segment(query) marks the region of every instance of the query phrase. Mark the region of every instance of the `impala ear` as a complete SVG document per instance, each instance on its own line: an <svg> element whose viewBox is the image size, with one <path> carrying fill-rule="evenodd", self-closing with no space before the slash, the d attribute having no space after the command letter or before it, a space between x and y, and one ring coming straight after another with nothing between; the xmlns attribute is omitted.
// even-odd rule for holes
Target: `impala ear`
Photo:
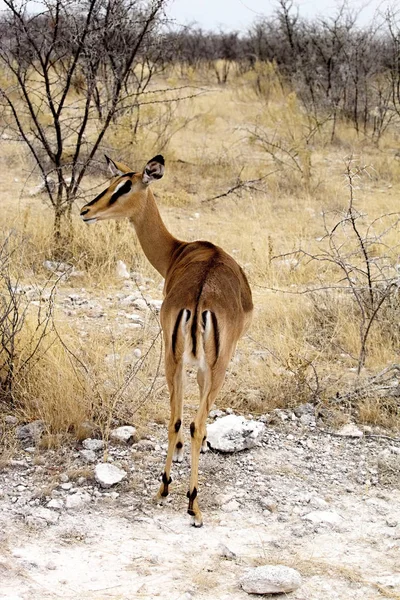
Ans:
<svg viewBox="0 0 400 600"><path fill-rule="evenodd" d="M106 155L105 156L109 169L113 177L120 176L126 173L132 173L132 169L131 169L123 163L114 161Z"/></svg>
<svg viewBox="0 0 400 600"><path fill-rule="evenodd" d="M148 162L145 167L142 177L142 181L144 184L148 184L155 180L157 180L163 177L165 168L164 169L165 162L163 156L157 155Z"/></svg>

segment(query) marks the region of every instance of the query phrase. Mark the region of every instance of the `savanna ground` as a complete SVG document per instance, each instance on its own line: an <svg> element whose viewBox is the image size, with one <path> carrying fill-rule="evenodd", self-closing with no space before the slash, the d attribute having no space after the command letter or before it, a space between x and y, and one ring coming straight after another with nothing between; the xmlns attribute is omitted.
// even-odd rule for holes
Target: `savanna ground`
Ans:
<svg viewBox="0 0 400 600"><path fill-rule="evenodd" d="M206 524L200 532L189 528L184 515L188 462L181 467L172 502L160 512L150 504L162 466L168 410L156 302L162 298L162 281L144 257L128 223L100 223L88 228L77 218L80 206L99 192L107 179L101 168L87 177L73 214L73 236L63 250L62 271L54 265L51 209L42 197L28 193L36 184L23 144L2 139L1 226L11 257L6 266L27 315L17 339L13 406L3 404L1 502L4 506L0 598L153 598L245 598L236 581L247 565L280 562L297 567L305 578L302 588L292 596L297 599L400 597L399 571L398 452L399 415L396 370L384 371L398 362L398 204L400 176L397 127L390 127L376 145L343 122L337 124L334 145L329 121L315 128L293 92L285 88L272 67L264 67L267 84L262 94L253 84L254 73L233 77L230 84L216 88L203 73L189 72L182 83L175 71L157 82L157 86L184 83L201 87L201 94L170 109L159 105L144 107L140 132L133 138L128 115L111 126L105 141L106 153L138 170L161 149L166 159L166 175L154 188L162 216L170 230L182 240L209 239L231 253L246 270L253 290L255 307L254 325L239 347L216 406L257 418L282 408L289 423L278 418L269 422L261 447L237 456L206 455L201 461ZM77 444L92 432L106 441L106 453L132 470L116 497L97 495L90 465L82 464ZM61 491L59 476L64 473L91 497L76 511L63 511L48 525L27 519ZM46 430L40 442L28 454L14 437L14 425L3 420L14 415L20 423L43 419ZM110 427L132 423L137 429L137 445L120 451L107 444ZM307 402L314 404L317 428L291 419L292 409ZM354 419L367 435L355 440L327 434ZM339 513L336 524L312 524L301 518L314 509ZM190 377L185 410L186 426L196 406L196 387ZM132 277L123 280L116 274L119 259L127 265ZM369 277L366 284L364 247L368 253ZM136 300L144 300L148 307L137 310ZM151 441L146 450L140 447L141 439ZM235 554L226 556L221 543ZM34 361L27 361L35 348Z"/></svg>

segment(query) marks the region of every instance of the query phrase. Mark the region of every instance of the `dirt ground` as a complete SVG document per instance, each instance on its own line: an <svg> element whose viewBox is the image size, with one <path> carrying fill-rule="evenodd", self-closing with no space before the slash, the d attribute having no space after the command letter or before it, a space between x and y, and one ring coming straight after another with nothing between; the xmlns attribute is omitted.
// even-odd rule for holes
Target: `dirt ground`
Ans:
<svg viewBox="0 0 400 600"><path fill-rule="evenodd" d="M244 600L248 595L241 589L239 580L249 567L265 564L283 564L298 569L302 576L302 587L287 596L296 600L334 600L400 598L400 502L399 479L400 441L368 436L353 438L327 434L313 424L306 425L290 411L275 411L275 419L266 426L262 442L258 447L237 454L223 454L211 451L201 457L200 499L206 524L200 529L192 528L186 512L189 458L173 470L173 486L166 506L158 507L152 503L163 466L166 444L165 428L154 423L149 437L130 446L110 446L110 459L128 470L128 478L115 487L103 491L93 479L93 464L84 465L78 447L56 451L45 451L22 446L0 473L0 600L39 600L51 598L99 599L166 598L173 600L193 599ZM51 500L57 500L57 508L46 507Z"/></svg>

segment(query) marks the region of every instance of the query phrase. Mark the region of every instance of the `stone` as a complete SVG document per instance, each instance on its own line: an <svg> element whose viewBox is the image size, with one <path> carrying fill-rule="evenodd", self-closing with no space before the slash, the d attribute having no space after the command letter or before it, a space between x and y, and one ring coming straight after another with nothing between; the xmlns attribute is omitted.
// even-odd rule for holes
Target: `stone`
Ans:
<svg viewBox="0 0 400 600"><path fill-rule="evenodd" d="M299 588L301 584L301 576L299 572L292 568L281 565L266 565L251 569L241 578L240 583L245 592L252 594L279 594L291 592Z"/></svg>
<svg viewBox="0 0 400 600"><path fill-rule="evenodd" d="M47 524L56 524L59 518L59 517L58 513L54 512L54 511L44 507L39 507L35 512L33 516L37 518L45 520Z"/></svg>
<svg viewBox="0 0 400 600"><path fill-rule="evenodd" d="M37 530L43 529L48 526L46 520L30 515L28 515L25 520L26 524L31 528Z"/></svg>
<svg viewBox="0 0 400 600"><path fill-rule="evenodd" d="M209 413L209 417L214 419L216 418L223 417L225 414L223 410L218 409L214 409Z"/></svg>
<svg viewBox="0 0 400 600"><path fill-rule="evenodd" d="M5 418L5 423L9 425L15 425L18 423L18 419L14 416L10 415L6 415Z"/></svg>
<svg viewBox="0 0 400 600"><path fill-rule="evenodd" d="M116 264L116 276L121 279L128 279L130 278L130 274L125 263L121 260L118 260Z"/></svg>
<svg viewBox="0 0 400 600"><path fill-rule="evenodd" d="M315 410L313 405L309 403L305 403L298 406L294 409L294 413L296 417L300 417L303 415L311 415L315 416Z"/></svg>
<svg viewBox="0 0 400 600"><path fill-rule="evenodd" d="M220 544L219 549L220 556L228 560L235 560L237 557L237 555L225 545L224 544Z"/></svg>
<svg viewBox="0 0 400 600"><path fill-rule="evenodd" d="M267 498L261 498L260 502L264 509L265 509L271 513L277 512L277 508L278 508L276 501L273 500L275 499Z"/></svg>
<svg viewBox="0 0 400 600"><path fill-rule="evenodd" d="M61 483L67 483L69 481L69 477L66 473L62 473L61 475L60 473L59 479Z"/></svg>
<svg viewBox="0 0 400 600"><path fill-rule="evenodd" d="M265 428L263 423L255 421L247 421L243 416L229 415L216 420L213 424L207 426L207 441L211 448L224 452L236 452L251 448L257 445L260 441Z"/></svg>
<svg viewBox="0 0 400 600"><path fill-rule="evenodd" d="M86 450L97 451L102 450L104 447L104 441L100 439L96 439L88 438L84 440L83 440L82 444L83 446Z"/></svg>
<svg viewBox="0 0 400 600"><path fill-rule="evenodd" d="M236 500L232 500L228 502L221 507L221 510L225 512L234 512L240 509L240 504Z"/></svg>
<svg viewBox="0 0 400 600"><path fill-rule="evenodd" d="M97 459L96 453L92 450L82 449L79 453L81 457L85 462L90 463L94 463L98 460Z"/></svg>
<svg viewBox="0 0 400 600"><path fill-rule="evenodd" d="M136 432L136 428L132 426L122 426L115 429L111 430L110 434L110 438L114 441L125 443L131 445L135 440L134 436Z"/></svg>
<svg viewBox="0 0 400 600"><path fill-rule="evenodd" d="M149 302L150 306L158 312L162 309L161 308L163 301L161 300L150 300Z"/></svg>
<svg viewBox="0 0 400 600"><path fill-rule="evenodd" d="M68 481L64 483L63 483L60 485L61 489L65 490L66 491L70 491L73 486L74 485L70 482Z"/></svg>
<svg viewBox="0 0 400 600"><path fill-rule="evenodd" d="M137 310L144 311L148 309L148 307L147 303L143 298L139 298L139 299L134 300L133 305Z"/></svg>
<svg viewBox="0 0 400 600"><path fill-rule="evenodd" d="M135 348L133 352L134 357L138 359L140 359L142 355L142 352L140 348Z"/></svg>
<svg viewBox="0 0 400 600"><path fill-rule="evenodd" d="M343 522L343 518L337 513L333 511L312 511L301 518L308 520L315 524L319 524L326 523L330 524L335 525L339 524Z"/></svg>
<svg viewBox="0 0 400 600"><path fill-rule="evenodd" d="M38 441L43 433L45 428L44 422L40 420L36 420L32 422L25 425L18 426L16 429L16 436L18 440L25 441Z"/></svg>
<svg viewBox="0 0 400 600"><path fill-rule="evenodd" d="M62 510L64 506L63 502L61 500L53 499L47 503L46 508L52 509L55 510Z"/></svg>
<svg viewBox="0 0 400 600"><path fill-rule="evenodd" d="M66 504L65 504L67 509L72 510L81 508L83 505L91 501L91 498L89 494L85 492L82 492L74 494L68 496L66 500Z"/></svg>
<svg viewBox="0 0 400 600"><path fill-rule="evenodd" d="M126 477L127 473L122 469L114 465L107 463L99 463L95 468L95 478L102 488L108 488L113 486L120 482Z"/></svg>
<svg viewBox="0 0 400 600"><path fill-rule="evenodd" d="M337 434L341 436L348 437L353 437L358 438L363 436L363 433L355 424L349 423L347 424L346 424L337 431Z"/></svg>
<svg viewBox="0 0 400 600"><path fill-rule="evenodd" d="M397 590L400 589L400 575L398 574L394 574L390 575L386 575L379 578L377 582L380 585L389 588Z"/></svg>
<svg viewBox="0 0 400 600"><path fill-rule="evenodd" d="M305 413L300 415L299 419L302 424L308 426L315 426L316 424L316 420L314 415L312 414Z"/></svg>

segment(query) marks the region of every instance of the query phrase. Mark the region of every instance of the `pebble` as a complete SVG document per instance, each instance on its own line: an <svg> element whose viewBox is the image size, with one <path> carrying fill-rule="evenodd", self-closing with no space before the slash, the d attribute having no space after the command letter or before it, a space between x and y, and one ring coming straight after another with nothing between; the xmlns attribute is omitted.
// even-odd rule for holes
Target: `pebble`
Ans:
<svg viewBox="0 0 400 600"><path fill-rule="evenodd" d="M111 430L110 435L110 439L130 445L134 442L134 436L136 432L136 428L132 426L122 426L115 429Z"/></svg>
<svg viewBox="0 0 400 600"><path fill-rule="evenodd" d="M237 557L237 555L224 544L221 544L219 548L220 554L220 556L229 560L235 560Z"/></svg>
<svg viewBox="0 0 400 600"><path fill-rule="evenodd" d="M43 507L39 507L32 516L36 518L43 519L46 523L51 524L56 524L59 519L59 514L48 508Z"/></svg>
<svg viewBox="0 0 400 600"><path fill-rule="evenodd" d="M148 307L147 302L142 298L140 298L133 301L133 306L138 310L144 311L148 309Z"/></svg>
<svg viewBox="0 0 400 600"><path fill-rule="evenodd" d="M94 463L97 461L97 457L94 451L92 450L90 450L82 449L79 454L84 461L88 463Z"/></svg>
<svg viewBox="0 0 400 600"><path fill-rule="evenodd" d="M16 429L16 436L18 440L25 441L38 441L43 433L45 428L44 422L40 420L36 420L32 422L25 425L18 426Z"/></svg>
<svg viewBox="0 0 400 600"><path fill-rule="evenodd" d="M229 415L216 420L213 424L207 426L207 441L212 448L224 452L236 452L251 448L258 444L265 429L265 425L258 421L247 421L243 416Z"/></svg>
<svg viewBox="0 0 400 600"><path fill-rule="evenodd" d="M130 274L126 265L122 260L118 260L116 264L116 276L121 279L128 279L130 278Z"/></svg>
<svg viewBox="0 0 400 600"><path fill-rule="evenodd" d="M91 501L91 498L89 494L85 492L81 492L68 496L66 500L66 508L70 510L81 508L83 505Z"/></svg>
<svg viewBox="0 0 400 600"><path fill-rule="evenodd" d="M313 511L301 517L305 520L308 520L316 524L326 523L334 525L335 524L339 524L343 522L343 518L337 513L333 511Z"/></svg>
<svg viewBox="0 0 400 600"><path fill-rule="evenodd" d="M14 416L10 415L6 415L5 418L5 423L9 425L15 425L18 423L18 419Z"/></svg>
<svg viewBox="0 0 400 600"><path fill-rule="evenodd" d="M355 424L349 423L347 424L346 424L337 431L337 434L341 436L348 437L353 437L358 438L363 436L363 433Z"/></svg>
<svg viewBox="0 0 400 600"><path fill-rule="evenodd" d="M97 451L98 451L104 448L104 441L100 439L96 439L88 438L84 440L83 439L82 445L86 450Z"/></svg>
<svg viewBox="0 0 400 600"><path fill-rule="evenodd" d="M240 582L243 589L250 594L267 594L286 593L291 592L299 588L301 584L301 576L299 572L292 568L281 565L266 565L251 569L241 578Z"/></svg>
<svg viewBox="0 0 400 600"><path fill-rule="evenodd" d="M61 500L53 499L47 503L46 507L50 509L57 510L62 510L64 506L63 502Z"/></svg>
<svg viewBox="0 0 400 600"><path fill-rule="evenodd" d="M122 469L114 465L107 463L99 463L95 468L95 478L102 488L108 488L122 481L126 477L127 473Z"/></svg>
<svg viewBox="0 0 400 600"><path fill-rule="evenodd" d="M235 500L231 500L231 501L221 506L221 510L225 512L234 512L240 509L240 503Z"/></svg>

